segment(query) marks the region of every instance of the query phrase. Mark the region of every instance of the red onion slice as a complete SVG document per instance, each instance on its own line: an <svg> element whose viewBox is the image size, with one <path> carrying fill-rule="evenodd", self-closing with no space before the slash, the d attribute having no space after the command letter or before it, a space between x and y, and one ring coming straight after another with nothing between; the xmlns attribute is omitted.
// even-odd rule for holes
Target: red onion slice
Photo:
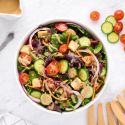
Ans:
<svg viewBox="0 0 125 125"><path fill-rule="evenodd" d="M39 31L50 30L50 28L43 27L45 28L39 28L33 31L29 38L29 44L31 49L33 50L32 41L33 36Z"/></svg>
<svg viewBox="0 0 125 125"><path fill-rule="evenodd" d="M27 96L33 101L37 103L40 103L40 99L34 97L30 95Z"/></svg>

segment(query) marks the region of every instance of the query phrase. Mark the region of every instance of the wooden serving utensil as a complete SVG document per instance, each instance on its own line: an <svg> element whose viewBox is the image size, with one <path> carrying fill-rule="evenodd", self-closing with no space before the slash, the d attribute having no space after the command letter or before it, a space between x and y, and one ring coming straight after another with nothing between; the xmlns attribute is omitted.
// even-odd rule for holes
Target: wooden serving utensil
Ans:
<svg viewBox="0 0 125 125"><path fill-rule="evenodd" d="M125 110L125 99L121 96L117 96L117 99L119 103L120 103L124 110Z"/></svg>
<svg viewBox="0 0 125 125"><path fill-rule="evenodd" d="M102 103L99 103L98 106L98 125L105 125L104 117L103 112L103 110Z"/></svg>
<svg viewBox="0 0 125 125"><path fill-rule="evenodd" d="M92 107L89 107L87 114L88 122L87 120L88 124L89 125L96 125L94 113L94 105L90 106Z"/></svg>
<svg viewBox="0 0 125 125"><path fill-rule="evenodd" d="M111 106L110 102L107 102L106 104L106 108L108 121L108 125L116 125L116 121L115 117L111 108Z"/></svg>

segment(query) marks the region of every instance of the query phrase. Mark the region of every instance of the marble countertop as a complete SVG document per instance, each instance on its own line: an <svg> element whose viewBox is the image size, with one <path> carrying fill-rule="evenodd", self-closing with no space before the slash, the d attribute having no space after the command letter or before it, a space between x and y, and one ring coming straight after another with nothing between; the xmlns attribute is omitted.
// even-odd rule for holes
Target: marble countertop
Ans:
<svg viewBox="0 0 125 125"><path fill-rule="evenodd" d="M62 115L50 114L44 111L39 110L39 109L28 102L19 89L15 79L15 75L14 70L15 64L14 60L19 43L22 38L26 32L30 30L35 26L46 21L56 19L70 19L75 21L79 21L80 23L85 24L90 28L94 30L101 37L106 48L109 60L109 75L108 85L104 93L97 102L101 101L104 102L111 99L117 93L122 89L125 88L125 53L123 50L123 46L119 43L114 45L107 42L105 35L101 33L100 27L101 23L105 20L106 16L113 14L114 10L121 8L125 11L125 0L109 0L94 0L26 0L22 0L24 12L23 16L19 19L14 21L10 21L0 18L0 111L5 112L9 111L27 120L28 120L37 125L70 125L68 124L74 125L78 124L79 125L87 125L86 120L86 110L67 115ZM95 23L96 22L91 22L89 18L89 14L91 10L96 10L100 11L101 15L100 21ZM13 37L14 34L14 39L9 42L10 43L3 44L3 41L5 41L6 37L10 33L9 38ZM125 23L125 17L123 21ZM123 34L125 31L124 27Z"/></svg>

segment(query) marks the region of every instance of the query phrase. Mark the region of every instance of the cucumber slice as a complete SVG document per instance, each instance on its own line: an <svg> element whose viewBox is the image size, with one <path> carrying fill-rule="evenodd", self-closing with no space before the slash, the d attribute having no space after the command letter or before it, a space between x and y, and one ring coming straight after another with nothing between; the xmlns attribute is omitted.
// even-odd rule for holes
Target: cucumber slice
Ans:
<svg viewBox="0 0 125 125"><path fill-rule="evenodd" d="M35 61L34 65L34 69L38 72L38 74L42 75L44 70L44 61L40 59L36 61Z"/></svg>
<svg viewBox="0 0 125 125"><path fill-rule="evenodd" d="M106 20L107 21L111 23L112 23L113 27L117 22L117 21L114 16L111 15L107 17Z"/></svg>
<svg viewBox="0 0 125 125"><path fill-rule="evenodd" d="M69 78L73 78L77 76L77 72L76 68L70 68L68 71L68 76Z"/></svg>
<svg viewBox="0 0 125 125"><path fill-rule="evenodd" d="M84 36L85 37L81 37L79 40L80 47L87 47L91 45L91 42L89 38Z"/></svg>
<svg viewBox="0 0 125 125"><path fill-rule="evenodd" d="M60 71L58 71L62 74L66 73L69 67L69 64L67 60L60 60L59 64L60 62Z"/></svg>
<svg viewBox="0 0 125 125"><path fill-rule="evenodd" d="M101 42L99 42L98 45L95 46L94 52L95 54L99 53L102 49L103 47Z"/></svg>
<svg viewBox="0 0 125 125"><path fill-rule="evenodd" d="M109 34L108 34L107 38L110 43L117 43L119 40L119 35L117 33L113 32Z"/></svg>
<svg viewBox="0 0 125 125"><path fill-rule="evenodd" d="M37 91L32 91L31 94L32 97L40 99L41 95L41 92Z"/></svg>
<svg viewBox="0 0 125 125"><path fill-rule="evenodd" d="M52 102L52 98L50 94L45 93L41 95L40 100L42 105L47 106L51 104Z"/></svg>
<svg viewBox="0 0 125 125"><path fill-rule="evenodd" d="M106 22L103 23L101 27L102 32L106 34L108 34L112 32L113 31L113 27L112 23L106 21Z"/></svg>
<svg viewBox="0 0 125 125"><path fill-rule="evenodd" d="M79 78L83 81L85 81L89 79L89 74L87 69L83 68L81 69L80 69L78 74Z"/></svg>
<svg viewBox="0 0 125 125"><path fill-rule="evenodd" d="M84 95L84 98L88 98L92 97L93 93L94 92L92 87L90 86L86 86L86 87L82 89L81 94L82 95Z"/></svg>

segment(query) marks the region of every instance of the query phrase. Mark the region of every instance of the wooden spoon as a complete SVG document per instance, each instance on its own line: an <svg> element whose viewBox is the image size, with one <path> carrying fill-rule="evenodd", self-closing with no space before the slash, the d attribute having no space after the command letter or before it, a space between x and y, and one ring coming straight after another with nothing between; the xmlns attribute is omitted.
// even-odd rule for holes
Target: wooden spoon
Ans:
<svg viewBox="0 0 125 125"><path fill-rule="evenodd" d="M87 115L88 121L88 125L96 125L95 121L94 112L94 105L90 106L92 107L89 107Z"/></svg>
<svg viewBox="0 0 125 125"><path fill-rule="evenodd" d="M116 121L115 117L111 108L111 106L110 102L107 102L106 105L107 114L108 120L108 125L116 125Z"/></svg>
<svg viewBox="0 0 125 125"><path fill-rule="evenodd" d="M124 110L125 110L125 99L121 96L117 96L117 99L118 101L121 105Z"/></svg>
<svg viewBox="0 0 125 125"><path fill-rule="evenodd" d="M103 110L102 103L99 103L98 106L98 125L105 125L104 117L103 112Z"/></svg>
<svg viewBox="0 0 125 125"><path fill-rule="evenodd" d="M111 103L111 107L117 119L124 125L125 125L125 115L121 110L121 109L118 105L116 101L112 101Z"/></svg>

